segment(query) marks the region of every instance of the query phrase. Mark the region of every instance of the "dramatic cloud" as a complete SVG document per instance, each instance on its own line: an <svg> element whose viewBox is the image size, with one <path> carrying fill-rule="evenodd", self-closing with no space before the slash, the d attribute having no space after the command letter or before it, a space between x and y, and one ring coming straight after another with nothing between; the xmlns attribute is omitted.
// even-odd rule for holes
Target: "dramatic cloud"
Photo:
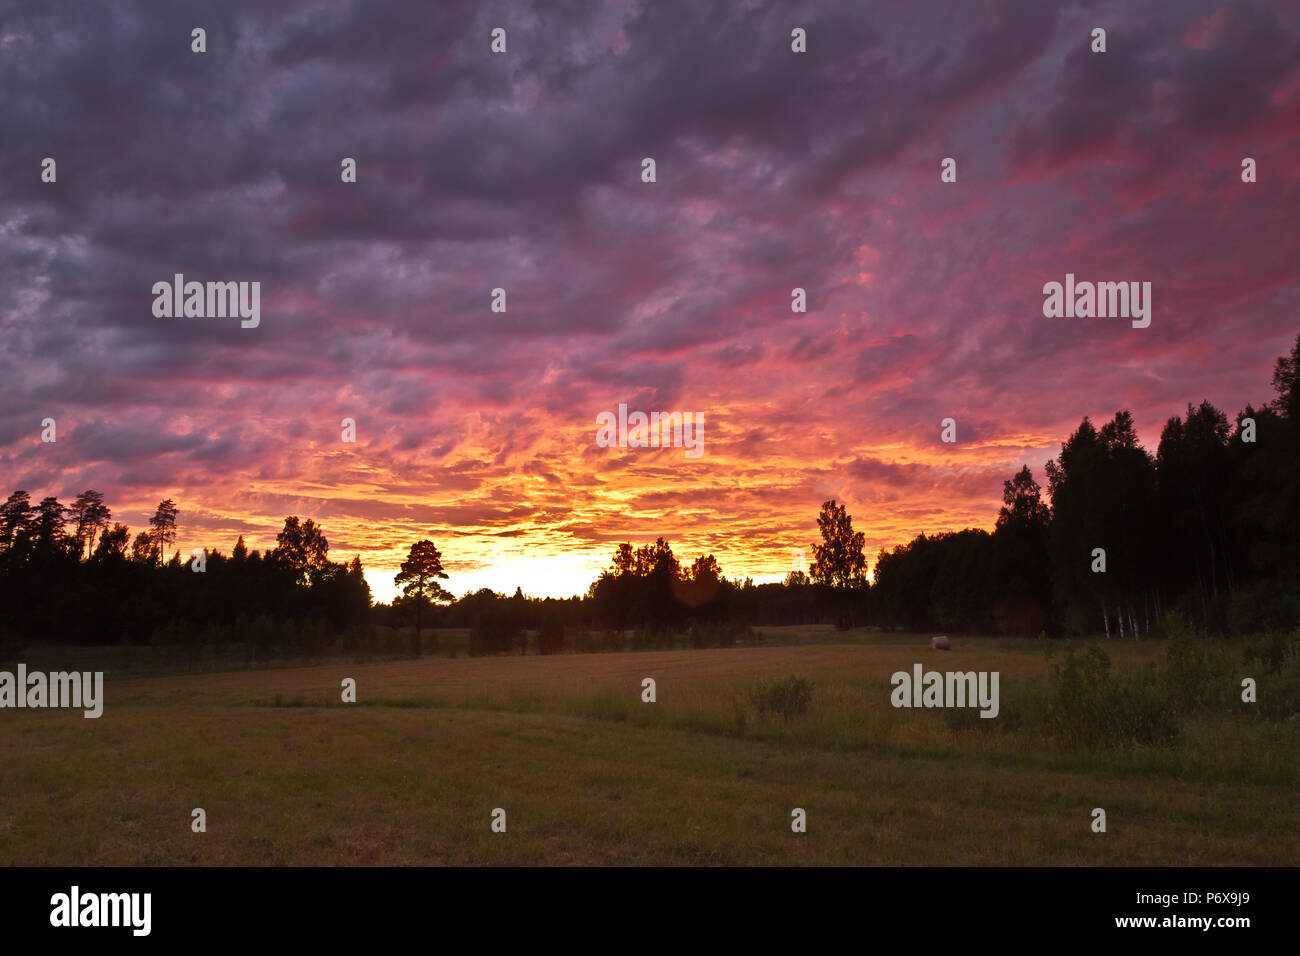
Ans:
<svg viewBox="0 0 1300 956"><path fill-rule="evenodd" d="M1172 0L1149 3L674 3L103 3L75 6L10 1L0 21L0 476L37 497L101 490L119 518L139 528L161 497L179 501L182 546L271 545L286 513L316 518L339 559L359 551L382 598L409 543L427 535L443 546L453 591L483 585L565 594L582 590L619 541L667 537L684 558L711 550L728 574L779 578L814 537L821 501L843 499L873 552L920 532L993 524L1004 480L1026 462L1037 474L1080 419L1130 408L1147 443L1189 401L1211 400L1230 412L1267 399L1271 364L1299 332L1300 13L1295 5ZM1153 283L1153 321L1043 318L1043 284L1065 277ZM155 318L151 288L179 273L191 280L260 282L261 323L243 329L238 318ZM702 413L705 451L597 447L596 415L628 408ZM956 419L958 443L940 442L940 420ZM507 30L507 53L490 52L492 28ZM942 158L957 160L957 183L940 182ZM791 52L792 28L806 29L808 53ZM1240 181L1245 156L1258 162L1258 183ZM641 182L642 158L657 160L657 183ZM791 312L793 288L807 289L808 312ZM207 53L190 52L193 28L206 29ZM44 418L57 420L57 443L40 442ZM57 160L57 183L41 182L43 158ZM357 183L340 180L344 157L357 160ZM1107 53L1090 51L1096 26L1107 29ZM490 311L494 288L506 289L507 312ZM356 443L341 441L343 418L356 420Z"/></svg>

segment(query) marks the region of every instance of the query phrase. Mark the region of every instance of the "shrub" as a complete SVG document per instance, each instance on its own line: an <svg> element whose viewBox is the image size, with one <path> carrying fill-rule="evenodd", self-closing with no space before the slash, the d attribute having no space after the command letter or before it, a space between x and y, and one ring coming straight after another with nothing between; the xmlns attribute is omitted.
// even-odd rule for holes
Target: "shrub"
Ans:
<svg viewBox="0 0 1300 956"><path fill-rule="evenodd" d="M750 691L750 700L760 715L764 715L770 711L786 720L805 714L811 702L813 686L806 678L790 675L785 677L772 679L758 682Z"/></svg>
<svg viewBox="0 0 1300 956"><path fill-rule="evenodd" d="M1264 676L1258 683L1258 705L1260 714L1272 720L1293 720L1300 719L1300 654L1293 653L1275 673Z"/></svg>
<svg viewBox="0 0 1300 956"><path fill-rule="evenodd" d="M1071 648L1064 659L1053 665L1048 684L1046 720L1049 734L1067 747L1098 749L1125 743L1152 744L1171 743L1177 740L1180 730L1175 712L1170 708L1153 671L1134 671L1117 676L1110 674L1110 658L1097 646L1091 645L1081 655Z"/></svg>
<svg viewBox="0 0 1300 956"><path fill-rule="evenodd" d="M1222 650L1187 632L1180 632L1167 645L1160 677L1169 705L1186 714L1201 709L1226 707L1231 703L1232 685L1232 667L1228 657Z"/></svg>
<svg viewBox="0 0 1300 956"><path fill-rule="evenodd" d="M1185 614L1178 611L1172 611L1165 614L1158 626L1160 636L1167 640L1176 640L1196 637L1196 631L1189 622L1188 618Z"/></svg>
<svg viewBox="0 0 1300 956"><path fill-rule="evenodd" d="M1286 635L1275 632L1247 646L1244 655L1246 664L1257 663L1264 668L1257 680L1258 712L1263 716L1272 720L1296 719L1300 714L1300 627Z"/></svg>
<svg viewBox="0 0 1300 956"><path fill-rule="evenodd" d="M1263 667L1266 673L1273 673L1281 669L1289 657L1300 651L1300 628L1288 635L1276 629L1260 637L1249 640L1243 645L1243 662L1248 665L1256 664Z"/></svg>

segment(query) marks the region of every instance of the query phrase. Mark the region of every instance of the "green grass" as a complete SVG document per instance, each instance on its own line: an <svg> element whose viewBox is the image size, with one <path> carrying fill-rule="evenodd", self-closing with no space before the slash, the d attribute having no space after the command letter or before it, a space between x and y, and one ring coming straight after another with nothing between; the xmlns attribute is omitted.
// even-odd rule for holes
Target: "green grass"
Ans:
<svg viewBox="0 0 1300 956"><path fill-rule="evenodd" d="M925 636L765 628L764 646L522 658L430 658L187 674L144 674L148 661L136 658L127 677L106 664L105 713L97 722L68 711L0 710L0 863L81 865L374 864L1036 864L1063 865L1293 864L1300 856L1300 818L1293 799L1300 781L1300 727L1225 708L1188 714L1176 744L1073 750L1055 744L1031 721L1012 731L935 710L896 710L889 706L889 675L918 661L935 670L999 670L1004 713L1050 671L1040 642L955 638L950 653L932 652ZM788 719L757 714L749 697L759 682L794 674L814 685L808 713ZM1161 642L1107 643L1115 672L1143 669L1163 657ZM1106 808L1109 833L1093 834L1089 827L1093 807ZM342 678L357 679L358 704L339 702ZM55 657L30 648L20 659L41 670ZM790 810L807 810L808 833L790 832ZM658 702L641 703L641 678L656 678ZM190 810L205 808L209 832L191 833ZM490 832L491 811L507 810L507 833Z"/></svg>

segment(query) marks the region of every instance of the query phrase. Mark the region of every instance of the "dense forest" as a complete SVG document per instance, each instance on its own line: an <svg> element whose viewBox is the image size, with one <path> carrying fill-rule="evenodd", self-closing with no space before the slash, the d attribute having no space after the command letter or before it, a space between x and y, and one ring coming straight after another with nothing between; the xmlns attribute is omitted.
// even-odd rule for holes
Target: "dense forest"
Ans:
<svg viewBox="0 0 1300 956"><path fill-rule="evenodd" d="M919 537L877 557L869 614L880 625L990 633L1102 633L1120 636L1143 635L1170 610L1210 633L1249 633L1300 624L1300 391L1297 387L1300 336L1288 356L1278 358L1272 380L1276 398L1260 409L1247 405L1232 421L1208 402L1187 406L1185 415L1167 419L1154 454L1140 445L1129 412L1122 411L1098 428L1086 417L1046 468L1048 503L1028 467L1004 483L1004 503L992 533L976 529Z"/></svg>
<svg viewBox="0 0 1300 956"><path fill-rule="evenodd" d="M484 589L456 598L439 583L448 577L433 541L416 541L396 580L405 593L390 605L372 603L359 556L344 564L330 560L327 536L312 519L286 518L274 549L250 552L240 537L229 555L213 550L164 558L177 533L178 505L167 498L134 538L93 489L66 506L52 496L34 503L26 490L12 492L0 511L0 642L243 644L262 654L373 646L377 627L410 631L409 651L436 650L436 627L469 628L471 654L666 646L682 639L695 646L724 646L751 636L751 627L811 623L1029 636L1087 634L1137 638L1154 630L1170 611L1209 634L1253 633L1300 626L1300 339L1275 364L1272 401L1229 416L1205 401L1166 421L1154 453L1140 445L1130 413L1122 409L1098 429L1086 416L1046 468L1046 493L1027 466L1006 480L996 527L926 535L878 554L869 584L863 537L842 505L830 500L821 507L812 565L773 585L728 579L712 554L683 563L663 538L639 547L623 543L584 596L566 600L527 598L522 582L511 597Z"/></svg>

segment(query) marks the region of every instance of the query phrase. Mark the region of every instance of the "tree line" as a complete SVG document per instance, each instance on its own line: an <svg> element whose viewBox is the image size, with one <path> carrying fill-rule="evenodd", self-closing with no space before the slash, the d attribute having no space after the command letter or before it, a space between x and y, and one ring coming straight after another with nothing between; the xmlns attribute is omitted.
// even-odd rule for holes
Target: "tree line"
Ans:
<svg viewBox="0 0 1300 956"><path fill-rule="evenodd" d="M34 505L27 491L14 491L0 508L0 639L104 643L176 640L202 644L243 643L267 650L317 650L342 636L345 644L371 640L376 625L413 629L411 651L437 650L436 627L469 627L471 654L523 652L533 646L540 652L667 646L682 637L693 646L725 646L750 637L752 625L825 624L1018 635L1103 633L1124 638L1147 634L1172 610L1210 633L1252 633L1300 625L1300 343L1275 362L1272 402L1240 410L1232 421L1206 400L1167 420L1153 454L1140 444L1130 412L1121 410L1099 428L1086 416L1045 468L1046 490L1026 465L1005 481L995 528L926 534L877 555L869 584L864 535L838 501L823 502L808 572L793 570L780 585L727 578L712 553L684 563L662 536L652 544L621 543L585 595L566 600L528 598L519 586L511 597L484 588L456 599L440 582L448 579L438 547L428 538L414 543L394 581L404 593L390 604L373 605L359 556L344 565L330 560L328 540L314 520L288 516L272 550L250 552L241 536L229 555L205 549L190 561L164 556L177 537L178 506L166 498L134 538L93 489L81 493L69 507L48 496Z"/></svg>
<svg viewBox="0 0 1300 956"><path fill-rule="evenodd" d="M33 505L27 491L13 491L0 510L0 641L35 640L80 644L187 642L202 644L245 643L264 649L316 651L340 634L368 624L372 601L359 556L346 565L330 561L328 540L312 519L286 518L275 547L264 554L247 548L241 535L229 555L205 548L184 562L178 551L165 561L166 548L176 540L179 510L172 498L160 502L147 527L132 538L128 526L114 521L101 493L88 489L67 508L50 496Z"/></svg>
<svg viewBox="0 0 1300 956"><path fill-rule="evenodd" d="M633 636L631 646L660 646L677 633L688 632L694 644L731 643L751 625L833 624L1028 636L1101 633L1133 638L1151 632L1170 612L1210 633L1254 633L1300 626L1300 341L1298 336L1289 354L1277 358L1272 378L1275 398L1258 408L1248 404L1232 419L1206 400L1167 420L1153 454L1140 444L1130 411L1120 410L1099 428L1086 416L1045 468L1046 490L1025 465L1003 483L1003 502L992 531L975 529L919 535L909 542L877 553L872 583L867 579L864 540L842 503L823 503L809 571L793 570L780 585L728 580L711 554L683 566L662 537L652 545L619 544L610 564L579 601L551 603L481 591L440 609L440 621L497 635L481 645L494 651L518 649L528 628L562 633L563 623Z"/></svg>
<svg viewBox="0 0 1300 956"><path fill-rule="evenodd" d="M1145 635L1171 611L1211 633L1251 633L1300 625L1300 391L1297 387L1300 336L1288 355L1278 358L1272 378L1275 398L1261 407L1246 406L1232 419L1206 400L1167 420L1153 454L1139 443L1130 412L1121 410L1099 428L1086 416L1045 469L1050 504L1027 466L1004 483L1003 506L992 533L977 529L918 537L877 556L871 602L872 618L886 626L993 633L1103 633L1120 637Z"/></svg>

